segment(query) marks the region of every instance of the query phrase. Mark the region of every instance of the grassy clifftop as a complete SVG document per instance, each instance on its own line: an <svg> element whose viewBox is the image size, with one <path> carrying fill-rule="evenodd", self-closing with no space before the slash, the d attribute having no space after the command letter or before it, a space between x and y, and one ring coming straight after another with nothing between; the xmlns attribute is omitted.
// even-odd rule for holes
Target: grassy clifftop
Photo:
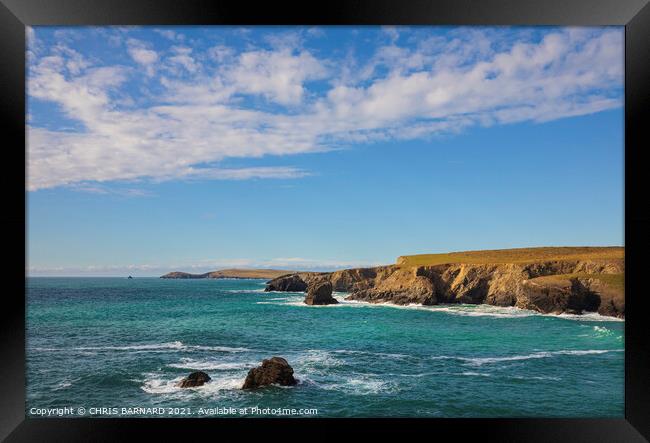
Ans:
<svg viewBox="0 0 650 443"><path fill-rule="evenodd" d="M455 263L479 264L522 263L567 260L587 260L624 259L624 247L539 247L537 248L526 248L491 250L469 251L435 254L425 254L401 256L397 260L397 265L412 266L433 265Z"/></svg>

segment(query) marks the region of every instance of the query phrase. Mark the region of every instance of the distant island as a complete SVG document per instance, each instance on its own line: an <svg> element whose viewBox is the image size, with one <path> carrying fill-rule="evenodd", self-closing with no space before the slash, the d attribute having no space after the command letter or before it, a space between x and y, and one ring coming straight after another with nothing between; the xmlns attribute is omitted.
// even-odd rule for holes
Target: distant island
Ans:
<svg viewBox="0 0 650 443"><path fill-rule="evenodd" d="M445 303L486 304L505 307L510 306L546 313L581 314L594 311L602 315L625 318L624 271L624 247L542 247L513 249L474 251L403 256L398 258L396 264L369 268L350 269L331 272L298 272L277 277L267 283L266 291L306 291L310 283L317 281L329 281L334 291L348 292L346 299L376 303L435 305Z"/></svg>
<svg viewBox="0 0 650 443"><path fill-rule="evenodd" d="M285 275L294 273L297 271L267 269L225 269L199 274L195 274L177 271L168 273L160 277L166 279L242 279L273 279Z"/></svg>

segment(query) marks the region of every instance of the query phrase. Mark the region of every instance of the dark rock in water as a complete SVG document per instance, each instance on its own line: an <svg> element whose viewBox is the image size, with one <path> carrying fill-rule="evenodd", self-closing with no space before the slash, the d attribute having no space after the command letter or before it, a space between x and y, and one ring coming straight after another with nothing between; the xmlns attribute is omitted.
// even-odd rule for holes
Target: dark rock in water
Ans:
<svg viewBox="0 0 650 443"><path fill-rule="evenodd" d="M307 283L297 274L292 274L290 275L282 276L269 281L266 286L265 291L275 291L298 292L303 292L307 290Z"/></svg>
<svg viewBox="0 0 650 443"><path fill-rule="evenodd" d="M261 366L250 370L246 378L242 389L252 389L273 384L277 384L283 386L292 386L297 384L297 380L293 376L293 369L284 358L278 357L271 357L273 358L263 360Z"/></svg>
<svg viewBox="0 0 650 443"><path fill-rule="evenodd" d="M332 297L333 284L328 280L314 280L308 285L307 294L303 303L310 305L323 305L336 304L339 302Z"/></svg>
<svg viewBox="0 0 650 443"><path fill-rule="evenodd" d="M133 277L129 275L128 278L129 279L133 279Z"/></svg>
<svg viewBox="0 0 650 443"><path fill-rule="evenodd" d="M191 373L191 374L179 382L178 386L182 388L197 387L203 385L211 380L210 376L206 373L201 371L197 371Z"/></svg>

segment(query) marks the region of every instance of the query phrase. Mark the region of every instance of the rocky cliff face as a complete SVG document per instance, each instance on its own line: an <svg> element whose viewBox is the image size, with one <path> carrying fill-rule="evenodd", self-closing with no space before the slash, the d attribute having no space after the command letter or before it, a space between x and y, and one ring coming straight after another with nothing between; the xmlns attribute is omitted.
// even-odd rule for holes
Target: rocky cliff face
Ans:
<svg viewBox="0 0 650 443"><path fill-rule="evenodd" d="M312 279L329 279L335 291L349 292L347 300L359 300L377 303L414 304L432 305L442 303L461 303L478 304L483 303L499 306L514 306L546 313L572 313L595 312L608 316L624 317L625 307L623 291L611 287L595 278L585 277L581 275L620 274L624 272L624 259L609 259L605 260L567 260L527 263L493 264L449 264L410 267L397 265L345 270L328 273L299 273L274 279L267 283L267 290L292 290L303 291ZM559 276L548 281L541 277Z"/></svg>

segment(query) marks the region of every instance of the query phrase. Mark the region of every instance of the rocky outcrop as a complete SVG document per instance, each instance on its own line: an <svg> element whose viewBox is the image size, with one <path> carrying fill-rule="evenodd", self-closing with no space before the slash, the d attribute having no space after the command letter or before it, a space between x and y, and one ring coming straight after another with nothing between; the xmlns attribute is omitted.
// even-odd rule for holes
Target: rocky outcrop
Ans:
<svg viewBox="0 0 650 443"><path fill-rule="evenodd" d="M336 304L339 302L334 298L332 296L332 292L333 284L327 279L319 279L317 280L312 280L308 285L307 294L304 300L304 303L310 305L325 305Z"/></svg>
<svg viewBox="0 0 650 443"><path fill-rule="evenodd" d="M211 379L207 373L201 371L193 372L183 379L178 383L178 387L185 388L196 387L201 386L210 381Z"/></svg>
<svg viewBox="0 0 650 443"><path fill-rule="evenodd" d="M593 312L624 318L625 304L623 291L606 284L596 278L583 277L587 275L624 274L624 259L575 260L555 260L526 263L479 264L450 263L428 266L406 266L394 265L344 270L328 273L299 273L274 279L267 283L267 290L288 291L304 291L312 281L330 280L333 290L350 293L345 299L381 303L434 305L444 303L488 304L498 306L514 306L546 313L574 313ZM548 281L540 278L558 275L579 275L558 280Z"/></svg>
<svg viewBox="0 0 650 443"><path fill-rule="evenodd" d="M269 281L266 285L265 291L275 291L298 292L302 292L306 291L308 286L306 282L300 274L293 274L285 276L279 277Z"/></svg>
<svg viewBox="0 0 650 443"><path fill-rule="evenodd" d="M437 304L435 284L431 279L421 273L415 268L401 268L394 266L379 268L374 278L362 280L354 283L351 289L352 294L346 298L354 300L363 300L377 303L388 302L398 304L409 304L414 303L428 305Z"/></svg>
<svg viewBox="0 0 650 443"><path fill-rule="evenodd" d="M598 296L589 290L579 279L563 278L559 278L546 282L538 282L533 279L522 282L523 290L520 297L517 300L516 305L521 308L539 311L545 313L551 313L558 314L562 313L575 314L580 314L584 312L596 312L600 304L600 300Z"/></svg>
<svg viewBox="0 0 650 443"><path fill-rule="evenodd" d="M273 358L263 360L262 365L249 371L244 383L241 389L253 389L273 384L284 386L292 386L297 384L297 380L293 376L293 369L284 358L278 357L271 357Z"/></svg>

